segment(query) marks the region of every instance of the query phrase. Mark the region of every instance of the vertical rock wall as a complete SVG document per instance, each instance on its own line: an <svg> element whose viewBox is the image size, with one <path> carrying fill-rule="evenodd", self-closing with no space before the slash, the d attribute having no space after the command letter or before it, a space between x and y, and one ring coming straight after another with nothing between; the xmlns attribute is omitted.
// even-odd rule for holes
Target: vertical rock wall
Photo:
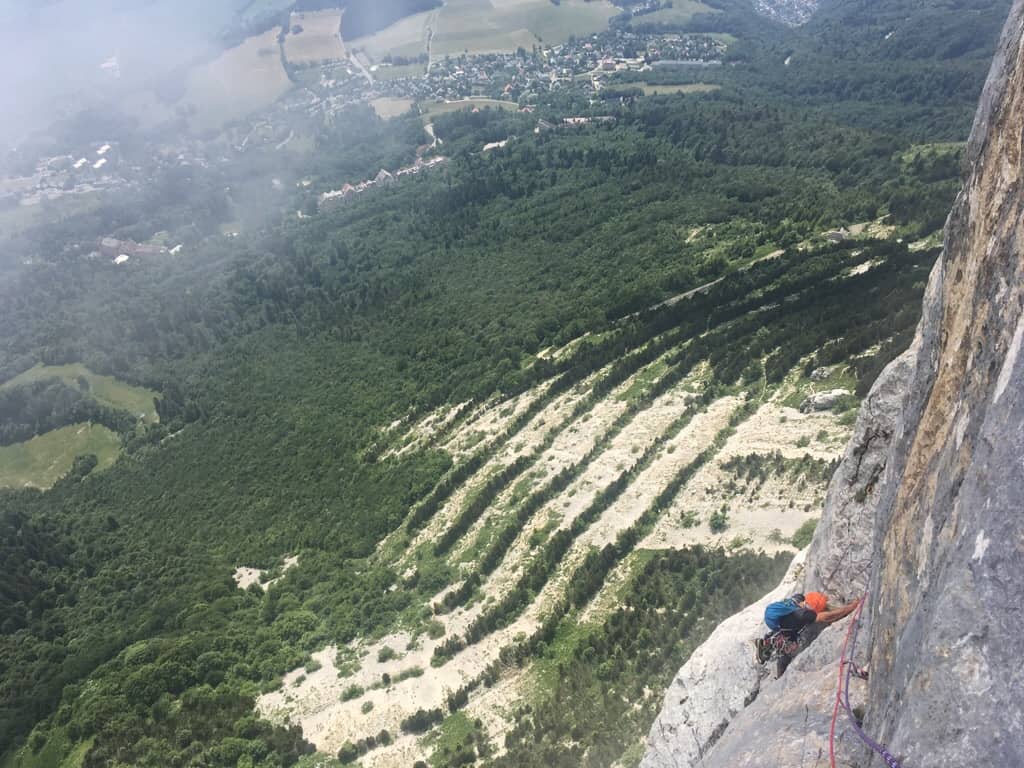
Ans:
<svg viewBox="0 0 1024 768"><path fill-rule="evenodd" d="M968 176L948 222L936 290L930 291L919 333L915 379L907 397L904 418L908 426L895 445L899 482L890 485L876 521L875 574L872 583L872 682L868 720L893 750L915 765L1024 766L1024 679L1020 649L1024 612L1024 360L1020 354L1024 324L1024 2L1013 6L981 103L967 151Z"/></svg>
<svg viewBox="0 0 1024 768"><path fill-rule="evenodd" d="M870 686L858 681L852 687L853 705L866 707L865 727L904 761L904 768L963 765L1002 768L1024 766L1024 643L1024 359L1024 168L1024 0L1015 0L986 86L965 158L965 184L947 224L944 250L930 278L917 335L911 348L884 371L862 407L854 435L829 488L823 517L805 562L804 588L824 590L839 599L853 599L868 589L868 607L856 660L871 665ZM666 695L666 706L651 731L643 767L828 767L828 729L846 620L826 629L777 682L740 669L721 663L712 674L704 657L740 651L730 632L716 632L682 669ZM865 749L841 719L837 742L841 766L882 766L882 760ZM742 692L749 705L737 713L734 703ZM739 616L758 612L760 603Z"/></svg>

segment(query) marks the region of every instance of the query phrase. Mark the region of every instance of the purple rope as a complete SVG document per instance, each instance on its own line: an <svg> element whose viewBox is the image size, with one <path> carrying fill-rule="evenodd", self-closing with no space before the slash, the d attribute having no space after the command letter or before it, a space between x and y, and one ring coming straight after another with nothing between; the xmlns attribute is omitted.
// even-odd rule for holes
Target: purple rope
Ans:
<svg viewBox="0 0 1024 768"><path fill-rule="evenodd" d="M897 758L890 753L885 746L875 741L862 729L853 713L849 700L849 685L854 666L853 661L860 628L860 617L859 612L854 618L854 625L849 656L849 660L843 659L842 663L847 665L842 705L846 711L855 732L863 742L883 759L890 768L903 768Z"/></svg>

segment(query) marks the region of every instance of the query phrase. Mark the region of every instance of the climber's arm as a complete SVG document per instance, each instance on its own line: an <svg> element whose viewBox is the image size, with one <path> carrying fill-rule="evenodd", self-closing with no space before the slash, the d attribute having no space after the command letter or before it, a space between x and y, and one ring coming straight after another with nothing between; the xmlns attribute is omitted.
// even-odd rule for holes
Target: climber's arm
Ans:
<svg viewBox="0 0 1024 768"><path fill-rule="evenodd" d="M859 604L859 599L842 607L837 609L823 611L817 614L817 621L823 623L831 623L843 618L853 612Z"/></svg>

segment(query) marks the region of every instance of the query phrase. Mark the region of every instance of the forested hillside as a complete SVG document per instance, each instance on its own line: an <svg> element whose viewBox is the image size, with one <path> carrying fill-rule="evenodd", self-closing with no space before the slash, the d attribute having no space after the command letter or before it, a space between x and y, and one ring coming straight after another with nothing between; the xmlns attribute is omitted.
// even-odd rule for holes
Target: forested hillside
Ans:
<svg viewBox="0 0 1024 768"><path fill-rule="evenodd" d="M939 230L958 187L959 154L1001 16L987 4L834 3L800 31L743 19L747 7L731 1L692 24L739 35L728 65L699 72L718 92L584 102L566 93L528 113L469 109L432 118L447 163L318 213L314 194L410 161L427 143L419 115L383 121L354 108L318 134L314 152L284 177L314 180L274 207L249 206L241 235L218 234L227 212L283 171L269 153L249 167L196 167L163 176L150 192L21 229L7 240L7 275L0 285L0 382L42 364L74 363L156 393L156 420L111 409L59 378L0 390L0 445L81 421L100 421L121 434L121 458L104 472L82 463L50 490L0 489L0 766L283 766L363 759L364 764L631 765L672 672L714 625L778 578L813 526L817 498L849 427L852 409L883 366L909 343ZM181 235L189 247L173 258L112 263L83 256L82 242L161 230ZM820 413L800 414L805 398L833 388L845 394ZM920 35L917 13L926 29L960 36L938 52ZM873 40L891 24L907 39L892 47ZM343 708L343 728L315 719L333 706ZM611 117L578 127L561 126L563 116ZM239 566L263 570L262 581L242 582ZM534 131L541 116L559 128Z"/></svg>

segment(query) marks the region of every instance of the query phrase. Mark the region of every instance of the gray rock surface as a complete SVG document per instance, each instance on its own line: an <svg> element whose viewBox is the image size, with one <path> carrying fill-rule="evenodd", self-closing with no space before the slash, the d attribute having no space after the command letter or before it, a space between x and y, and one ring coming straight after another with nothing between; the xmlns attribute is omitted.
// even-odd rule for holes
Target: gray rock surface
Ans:
<svg viewBox="0 0 1024 768"><path fill-rule="evenodd" d="M908 350L884 370L863 402L854 427L853 435L830 482L826 495L824 515L817 526L807 559L806 589L825 592L836 605L858 598L867 587L873 550L873 531L880 486L884 479L894 438L900 430L903 400L911 378L913 350Z"/></svg>
<svg viewBox="0 0 1024 768"><path fill-rule="evenodd" d="M831 373L831 367L822 366L814 369L810 376L810 379L815 382L819 382L828 378Z"/></svg>
<svg viewBox="0 0 1024 768"><path fill-rule="evenodd" d="M800 411L804 413L808 412L829 410L844 398L850 397L852 394L849 390L841 389L836 389L812 394L800 404Z"/></svg>
<svg viewBox="0 0 1024 768"><path fill-rule="evenodd" d="M871 684L854 683L854 695L866 698L864 726L909 768L969 765L975 768L1024 767L1024 666L1019 649L1024 610L1024 319L1024 0L1015 0L982 99L966 154L964 188L947 223L944 249L928 283L917 337L909 350L883 373L864 404L850 445L828 491L823 517L807 556L805 589L820 588L837 598L855 597L867 584L868 598L857 662L871 661ZM685 704L667 705L651 732L645 768L701 766L712 768L828 766L828 736L842 644L849 619L825 630L794 662L781 680L760 683L753 702L733 716L731 707L696 711ZM746 684L745 672L724 666L687 679L687 702L702 702ZM837 733L839 765L876 768L884 763L854 739L851 726L842 718ZM703 727L722 711L729 713L699 750L679 749L674 739L693 738L686 727L704 716Z"/></svg>
<svg viewBox="0 0 1024 768"><path fill-rule="evenodd" d="M705 759L690 763L682 762L665 764L678 768L689 765L710 766L746 766L762 768L827 768L829 761L828 734L833 710L838 669L837 663L851 618L824 629L819 637L795 658L783 677L776 680L766 680L757 699L743 711L742 718L728 726ZM847 729L839 730L837 753L844 768L862 764L850 762L859 755L859 746ZM863 707L867 683L855 679L850 686L852 708Z"/></svg>
<svg viewBox="0 0 1024 768"><path fill-rule="evenodd" d="M766 675L766 668L754 662L752 640L764 633L763 614L768 603L792 595L804 579L804 556L802 552L794 559L786 575L774 591L719 625L707 640L691 655L668 688L662 710L652 727L648 739L648 749L640 768L656 768L693 765L714 745L731 719L757 696Z"/></svg>
<svg viewBox="0 0 1024 768"><path fill-rule="evenodd" d="M1024 333L1024 2L1016 1L988 79L967 151L968 177L947 223L945 247L919 330L915 380L907 395L904 417L906 428L895 442L895 480L884 488L875 533L877 569L871 584L873 633L871 639L872 668L879 677L870 690L868 722L895 753L921 765L1024 766L1024 674L1021 670L1020 637L1024 619L1024 537L1021 518L1024 495L1024 356L1019 355Z"/></svg>

